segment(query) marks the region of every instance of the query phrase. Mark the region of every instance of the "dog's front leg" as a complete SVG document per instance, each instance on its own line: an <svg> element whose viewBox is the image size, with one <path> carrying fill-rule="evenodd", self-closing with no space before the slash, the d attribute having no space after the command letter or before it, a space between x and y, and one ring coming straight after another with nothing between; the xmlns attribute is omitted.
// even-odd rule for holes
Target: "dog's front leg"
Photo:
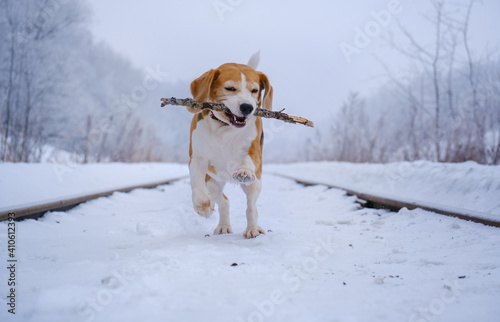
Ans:
<svg viewBox="0 0 500 322"><path fill-rule="evenodd" d="M246 156L243 160L241 165L240 166L233 175L233 178L243 184L250 184L256 180L255 170L255 166L252 160L249 156Z"/></svg>
<svg viewBox="0 0 500 322"><path fill-rule="evenodd" d="M214 209L214 201L210 198L208 189L206 183L205 179L207 174L208 168L208 161L204 160L200 158L195 157L191 159L189 166L190 174L190 179L192 191L192 199L194 208L198 214L205 217L209 217L213 213Z"/></svg>
<svg viewBox="0 0 500 322"><path fill-rule="evenodd" d="M247 208L246 212L247 222L247 227L244 232L244 237L249 238L254 238L261 234L265 234L265 231L258 224L258 213L256 203L261 191L261 181L258 179L249 185L242 184L241 186L247 197Z"/></svg>

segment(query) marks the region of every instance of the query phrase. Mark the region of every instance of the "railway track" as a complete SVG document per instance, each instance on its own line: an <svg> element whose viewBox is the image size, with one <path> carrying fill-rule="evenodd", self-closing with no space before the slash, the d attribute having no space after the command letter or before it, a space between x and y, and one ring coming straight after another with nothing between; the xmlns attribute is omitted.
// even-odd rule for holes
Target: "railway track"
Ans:
<svg viewBox="0 0 500 322"><path fill-rule="evenodd" d="M187 178L186 176L155 182L138 185L127 186L116 189L105 190L89 194L85 194L77 195L58 200L51 200L39 203L22 206L7 210L0 211L0 222L8 219L10 213L14 213L16 220L29 219L36 219L40 217L45 213L49 211L66 211L84 202L102 197L109 196L116 192L129 192L135 189L145 189L154 188L158 186L172 183L172 182Z"/></svg>
<svg viewBox="0 0 500 322"><path fill-rule="evenodd" d="M375 194L363 192L339 186L319 182L303 180L289 176L276 173L271 174L292 180L293 180L300 184L307 186L322 185L330 188L339 189L345 191L347 195L357 196L359 204L364 207L386 209L397 212L401 209L406 208L410 210L416 209L418 208L438 214L483 224L489 226L500 228L500 221L495 220L488 218L488 214L471 210L451 207L433 203L422 202L420 201L399 199L399 200L380 194L375 195Z"/></svg>
<svg viewBox="0 0 500 322"><path fill-rule="evenodd" d="M487 214L479 212L429 203L411 200L399 200L379 194L379 195L358 191L343 187L312 181L298 179L290 176L274 173L269 174L289 179L306 186L321 185L331 188L338 189L345 191L347 195L357 196L358 202L362 207L373 208L388 209L396 212L404 208L411 210L418 208L438 214L452 217L483 224L489 226L500 227L500 221L489 219ZM64 211L72 208L82 203L90 200L108 196L116 192L128 192L137 189L141 189L154 188L161 185L168 184L188 177L186 176L180 177L163 181L131 186L84 195L79 195L59 200L49 201L37 204L28 205L7 210L0 211L0 221L8 219L10 213L15 213L16 220L29 219L36 219L40 217L45 213L49 211Z"/></svg>

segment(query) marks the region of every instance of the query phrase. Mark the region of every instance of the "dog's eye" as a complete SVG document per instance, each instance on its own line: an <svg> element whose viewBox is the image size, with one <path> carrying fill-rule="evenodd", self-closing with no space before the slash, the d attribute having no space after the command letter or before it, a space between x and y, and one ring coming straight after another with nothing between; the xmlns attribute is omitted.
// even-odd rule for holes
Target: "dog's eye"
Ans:
<svg viewBox="0 0 500 322"><path fill-rule="evenodd" d="M259 92L258 91L258 89L254 89L250 92L255 93Z"/></svg>
<svg viewBox="0 0 500 322"><path fill-rule="evenodd" d="M226 90L231 91L236 91L236 88L232 87L225 87Z"/></svg>

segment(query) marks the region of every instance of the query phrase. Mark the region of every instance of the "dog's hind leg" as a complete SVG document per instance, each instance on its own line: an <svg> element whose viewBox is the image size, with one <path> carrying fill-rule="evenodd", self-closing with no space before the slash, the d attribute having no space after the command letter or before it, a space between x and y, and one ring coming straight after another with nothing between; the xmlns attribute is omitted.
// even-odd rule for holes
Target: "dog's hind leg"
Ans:
<svg viewBox="0 0 500 322"><path fill-rule="evenodd" d="M214 234L225 234L233 232L230 224L229 211L229 201L227 197L223 193L223 189L225 185L225 182L215 180L211 178L211 179L207 181L207 185L209 192L210 196L217 204L219 212L219 223L217 227L214 231Z"/></svg>
<svg viewBox="0 0 500 322"><path fill-rule="evenodd" d="M207 187L206 182L209 177L206 173L206 169L208 168L208 163L200 158L191 158L189 165L190 176L190 180L192 191L192 199L194 208L198 214L204 217L209 217L213 213L214 209L214 201L209 197L209 193Z"/></svg>

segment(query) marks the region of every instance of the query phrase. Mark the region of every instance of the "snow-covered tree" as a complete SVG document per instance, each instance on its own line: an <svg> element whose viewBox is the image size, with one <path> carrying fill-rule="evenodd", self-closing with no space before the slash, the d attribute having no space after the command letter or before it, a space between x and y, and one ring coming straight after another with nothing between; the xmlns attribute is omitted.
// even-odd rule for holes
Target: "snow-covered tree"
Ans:
<svg viewBox="0 0 500 322"><path fill-rule="evenodd" d="M177 154L169 148L169 138L160 139L155 127L149 127L142 114L144 105L152 101L151 91L142 87L145 77L144 73L132 67L129 61L113 52L106 44L95 43L88 28L89 10L87 2L80 0L69 1L55 0L36 1L32 0L0 0L0 118L0 161L35 162L40 160L45 149L50 146L70 152L74 160L80 162L129 161L140 161L178 159ZM159 109L159 95L155 100L155 107Z"/></svg>
<svg viewBox="0 0 500 322"><path fill-rule="evenodd" d="M334 128L328 133L321 133L321 148L316 149L315 159L328 159L359 162L381 162L423 159L435 161L456 162L471 160L486 164L500 164L500 60L490 53L478 58L469 51L468 36L469 18L474 1L467 6L448 10L443 1L432 1L435 9L428 19L435 28L435 40L430 44L421 43L401 25L402 38L407 42L396 42L390 37L389 42L401 53L410 58L411 67L406 75L393 75L390 69L383 62L390 80L377 94L364 100L351 93L341 111L334 118Z"/></svg>

